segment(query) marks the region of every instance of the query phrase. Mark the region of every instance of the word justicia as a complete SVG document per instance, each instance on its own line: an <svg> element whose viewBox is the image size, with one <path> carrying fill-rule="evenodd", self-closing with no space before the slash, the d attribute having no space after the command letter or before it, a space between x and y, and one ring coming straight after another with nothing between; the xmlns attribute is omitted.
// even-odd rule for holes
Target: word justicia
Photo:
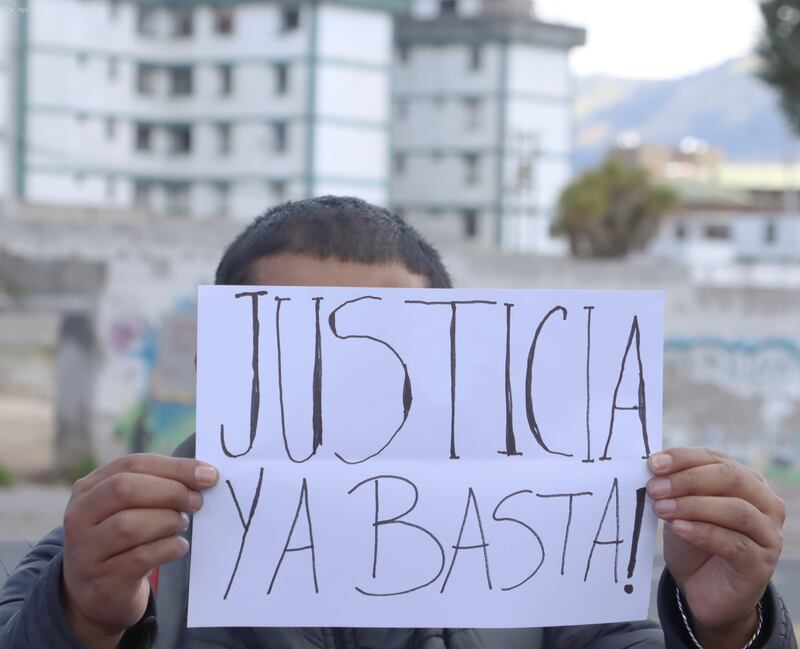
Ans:
<svg viewBox="0 0 800 649"><path fill-rule="evenodd" d="M614 389L607 403L591 404L590 355L593 329L592 318L596 306L584 304L577 314L561 305L552 306L536 323L525 323L532 333L523 350L513 348L512 327L522 326L514 322L514 303L488 300L431 300L405 299L402 304L408 309L436 309L429 316L449 319L448 335L440 343L449 347L449 398L450 420L449 459L460 459L456 421L459 318L473 308L494 309L505 322L505 335L500 352L504 355L504 382L505 404L498 453L510 457L521 455L520 435L529 434L539 452L551 456L578 459L583 462L611 461L610 449L620 411L628 411L637 418L643 459L650 455L645 374L642 356L642 334L638 317L634 314L619 338L622 343L614 366L603 370L613 373ZM414 406L413 369L391 341L370 333L368 323L356 332L342 330L337 319L355 304L379 310L384 297L366 294L340 302L325 311L322 297L312 297L308 317L313 319L313 341L314 349L309 409L311 422L307 453L297 454L290 449L285 414L284 378L286 359L280 335L292 298L278 295L271 296L268 290L236 292L234 300L250 300L251 380L249 405L249 433L247 437L226 431L224 422L219 423L219 441L223 454L230 458L245 457L252 451L258 435L262 393L261 322L270 295L274 322L274 347L276 360L281 431L287 458L296 463L306 463L316 455L323 441L323 364L327 339L342 341L370 341L377 353L390 354L403 378L398 400L399 421L389 427L371 452L352 458L336 451L335 457L345 464L360 464L382 455L400 435ZM581 457L560 449L545 437L538 419L533 386L537 371L537 356L543 332L577 316L583 320L581 339L571 340L570 345L585 347L586 369L584 379L586 418L586 451ZM591 407L608 409L608 427L602 431L602 453L596 458L592 449L592 433L589 422ZM513 390L515 379L524 385L525 434L515 430ZM520 377L512 376L512 358L514 354L525 354L524 371ZM627 396L621 390L623 384L636 386ZM513 340L520 341L518 332Z"/></svg>

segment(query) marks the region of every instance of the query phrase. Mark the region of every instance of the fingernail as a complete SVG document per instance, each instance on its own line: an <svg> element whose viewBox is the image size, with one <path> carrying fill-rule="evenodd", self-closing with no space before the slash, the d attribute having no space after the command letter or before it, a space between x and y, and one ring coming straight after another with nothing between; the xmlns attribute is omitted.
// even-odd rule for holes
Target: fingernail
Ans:
<svg viewBox="0 0 800 649"><path fill-rule="evenodd" d="M677 501L673 499L665 499L663 500L659 500L654 502L654 509L657 515L667 515L675 512L677 508Z"/></svg>
<svg viewBox="0 0 800 649"><path fill-rule="evenodd" d="M181 536L179 537L178 537L180 545L181 545L181 556L185 555L188 552L190 545L187 539Z"/></svg>
<svg viewBox="0 0 800 649"><path fill-rule="evenodd" d="M655 471L662 472L668 470L672 464L672 458L669 454L660 452L650 456L649 461L651 468Z"/></svg>
<svg viewBox="0 0 800 649"><path fill-rule="evenodd" d="M188 530L190 522L189 516L184 512L181 512L180 517L181 515L182 523L182 531L184 531Z"/></svg>
<svg viewBox="0 0 800 649"><path fill-rule="evenodd" d="M650 496L656 498L665 496L669 494L671 490L671 480L664 478L657 478L650 481L647 489Z"/></svg>
<svg viewBox="0 0 800 649"><path fill-rule="evenodd" d="M693 530L693 525L691 522L683 520L676 520L671 522L671 527L674 532L681 534L688 534Z"/></svg>
<svg viewBox="0 0 800 649"><path fill-rule="evenodd" d="M198 483L202 485L209 486L214 485L217 481L218 477L218 473L217 469L209 465L198 465L195 470L195 477Z"/></svg>
<svg viewBox="0 0 800 649"><path fill-rule="evenodd" d="M190 491L188 499L188 507L189 511L194 512L198 511L201 507L203 502L203 498L201 494L194 491Z"/></svg>

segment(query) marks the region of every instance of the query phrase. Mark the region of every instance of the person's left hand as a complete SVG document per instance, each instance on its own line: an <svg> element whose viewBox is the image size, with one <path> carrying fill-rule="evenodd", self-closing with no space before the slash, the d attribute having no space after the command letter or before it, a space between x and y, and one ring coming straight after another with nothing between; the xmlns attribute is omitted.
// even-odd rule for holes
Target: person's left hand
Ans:
<svg viewBox="0 0 800 649"><path fill-rule="evenodd" d="M648 482L647 492L654 499L653 510L664 522L664 554L667 567L685 598L695 634L706 649L743 647L757 628L756 606L766 590L781 552L786 511L784 502L776 496L762 475L718 451L700 448L674 448L651 455L648 464L655 477Z"/></svg>

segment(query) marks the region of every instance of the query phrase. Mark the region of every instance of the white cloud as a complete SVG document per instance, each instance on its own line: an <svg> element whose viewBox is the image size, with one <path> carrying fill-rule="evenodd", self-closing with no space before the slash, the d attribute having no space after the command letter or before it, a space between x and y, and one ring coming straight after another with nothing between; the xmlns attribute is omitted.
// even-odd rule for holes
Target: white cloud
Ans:
<svg viewBox="0 0 800 649"><path fill-rule="evenodd" d="M757 0L535 0L536 13L543 19L569 23L585 27L588 31L588 44L572 53L573 70L578 74L605 74L635 78L668 78L690 74L751 51L759 33L761 21Z"/></svg>

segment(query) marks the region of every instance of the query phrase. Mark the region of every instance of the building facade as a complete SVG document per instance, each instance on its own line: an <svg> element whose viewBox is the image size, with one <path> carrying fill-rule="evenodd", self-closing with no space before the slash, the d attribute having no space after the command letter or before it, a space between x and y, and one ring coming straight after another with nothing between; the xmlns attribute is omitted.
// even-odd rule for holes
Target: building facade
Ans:
<svg viewBox="0 0 800 649"><path fill-rule="evenodd" d="M540 21L532 15L530 2L511 0L416 0L410 16L398 18L396 27L395 86L392 192L393 205L410 220L424 229L437 229L437 236L464 236L510 249L551 252L564 246L550 235L550 228L559 194L571 175L572 123L572 84L568 61L568 50L585 42L584 30Z"/></svg>
<svg viewBox="0 0 800 649"><path fill-rule="evenodd" d="M13 9L0 17L10 45L0 53L0 80L8 90L0 115L0 199L139 211L170 216L246 219L281 201L328 193L356 195L392 207L429 234L471 238L505 248L550 251L560 248L549 232L558 193L570 177L572 87L567 57L570 48L584 42L584 30L541 22L533 17L530 0L395 0L16 0Z"/></svg>
<svg viewBox="0 0 800 649"><path fill-rule="evenodd" d="M16 17L16 45L12 48L17 145L10 156L15 178L11 195L20 201L139 209L156 214L247 218L280 201L325 193L356 194L380 203L387 201L389 149L390 80L395 0L336 0L290 3L237 0L152 2L137 0L15 0L22 6Z"/></svg>
<svg viewBox="0 0 800 649"><path fill-rule="evenodd" d="M629 133L620 138L611 156L621 163L645 169L654 181L671 187L678 197L679 206L666 215L648 249L651 254L697 267L721 267L739 264L783 264L800 262L800 212L798 208L797 169L778 163L754 163L726 162L722 151L694 138L684 138L675 149L660 144L642 143L637 134Z"/></svg>
<svg viewBox="0 0 800 649"><path fill-rule="evenodd" d="M4 2L0 0L0 202L14 193L15 169L13 162L15 158L14 148L16 143L14 122L15 118L17 93L15 76L16 72L15 58L18 17L14 7L4 6Z"/></svg>

